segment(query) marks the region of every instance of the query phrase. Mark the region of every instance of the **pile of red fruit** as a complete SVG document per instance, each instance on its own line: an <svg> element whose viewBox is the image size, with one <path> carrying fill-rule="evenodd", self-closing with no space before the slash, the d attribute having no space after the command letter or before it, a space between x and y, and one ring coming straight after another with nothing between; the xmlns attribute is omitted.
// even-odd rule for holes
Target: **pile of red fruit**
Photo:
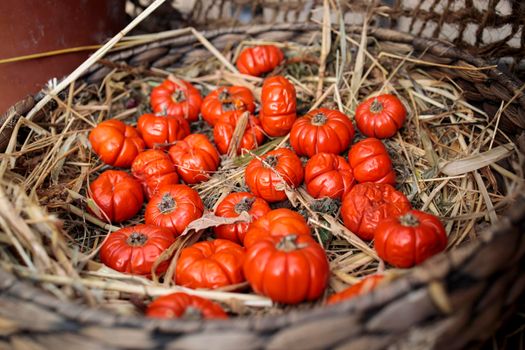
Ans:
<svg viewBox="0 0 525 350"><path fill-rule="evenodd" d="M147 276L164 274L169 264L169 259L157 265L155 261L173 244L191 222L200 218L206 209L198 193L191 186L208 180L220 166L222 154L238 154L258 148L268 138L289 135L291 148L279 148L253 158L244 171L245 180L250 192L232 192L216 206L215 215L234 219L246 211L253 220L214 227L215 239L196 243L182 250L176 263L175 284L187 287L211 289L238 284L247 281L253 290L277 302L291 304L315 300L324 294L330 274L328 261L324 248L312 237L312 231L304 217L291 209L271 209L270 203L287 200L286 189L294 190L303 184L313 198L332 198L342 201L340 215L345 227L365 241L373 240L378 256L395 267L409 268L446 248L447 237L443 226L435 216L412 209L406 196L395 189L396 175L386 148L380 139L393 136L402 126L406 117L405 107L395 95L380 95L367 99L357 107L354 118L358 129L366 138L352 145L355 132L351 118L337 110L319 108L297 118L295 86L282 76L272 76L264 79L258 116L254 115L257 104L249 88L238 86L220 87L203 98L197 88L183 80L169 79L153 89L150 98L153 113L140 116L136 128L114 119L104 121L91 131L89 137L93 149L103 162L113 167L132 170L106 170L90 184L88 193L95 205L88 209L103 220L118 223L131 219L140 212L146 199L144 224L121 229L109 235L100 250L100 259L106 265L121 272ZM147 315L158 317L179 317L195 311L205 318L223 318L227 315L218 305L201 298L177 293L159 298L150 305ZM276 46L261 46L243 50L237 62L240 73L258 75L272 71L285 60L283 53ZM375 288L382 275L374 275L328 299L330 304ZM203 134L190 134L190 123L197 121L200 116L213 127L214 143ZM246 125L243 135L232 145L234 132L241 119ZM304 168L300 156L309 157ZM340 156L349 149L348 158Z"/></svg>

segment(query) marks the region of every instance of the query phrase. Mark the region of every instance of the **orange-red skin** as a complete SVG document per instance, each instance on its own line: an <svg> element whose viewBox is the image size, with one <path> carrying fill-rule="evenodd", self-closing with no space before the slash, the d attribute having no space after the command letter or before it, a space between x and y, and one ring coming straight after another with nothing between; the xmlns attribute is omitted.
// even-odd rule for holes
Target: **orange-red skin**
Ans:
<svg viewBox="0 0 525 350"><path fill-rule="evenodd" d="M204 205L201 198L195 190L185 185L178 184L174 185L167 185L161 188L156 195L152 197L146 208L145 215L145 223L169 229L175 237L178 237L191 222L201 217L204 211ZM174 200L174 209L170 210L161 210L166 197Z"/></svg>
<svg viewBox="0 0 525 350"><path fill-rule="evenodd" d="M345 151L350 145L355 135L355 131L351 121L346 115L336 110L332 110L325 108L318 108L297 119L294 123L290 132L290 143L298 155L311 157L318 153L324 152L327 153L339 154ZM319 117L323 119L323 122L318 122Z"/></svg>
<svg viewBox="0 0 525 350"><path fill-rule="evenodd" d="M301 235L296 237L296 244L300 247L290 251L278 249L278 244L284 238L275 236L270 236L256 243L248 248L244 268L244 274L255 292L266 296L277 302L289 304L295 304L305 301L312 301L318 299L323 293L327 285L330 272L326 254L323 248L309 235Z"/></svg>
<svg viewBox="0 0 525 350"><path fill-rule="evenodd" d="M354 176L357 182L370 182L383 183L392 185L396 185L396 175L392 165L392 162L386 148L380 140L375 138L367 138L358 142L352 146L348 155L350 165L353 170Z"/></svg>
<svg viewBox="0 0 525 350"><path fill-rule="evenodd" d="M254 158L248 165L245 171L245 181L251 192L269 202L276 202L281 201L287 198L284 190L278 188L283 186L283 181L293 188L300 186L304 177L304 170L301 161L297 155L289 149L284 148L280 148L269 152L258 158ZM277 160L275 165L271 168L267 166L269 157Z"/></svg>
<svg viewBox="0 0 525 350"><path fill-rule="evenodd" d="M199 288L212 289L242 283L244 279L242 268L245 257L245 252L244 248L237 244L228 240L222 239L214 239L216 240L198 242L189 247L183 249L177 262L176 275L176 283L182 286L195 289Z"/></svg>
<svg viewBox="0 0 525 350"><path fill-rule="evenodd" d="M233 113L225 114L220 117L214 128L214 140L220 154L225 154L228 152L238 120L243 112L237 111ZM253 150L263 144L265 137L261 124L260 119L250 115L247 123L246 128L237 150L237 154L240 155L243 150Z"/></svg>
<svg viewBox="0 0 525 350"><path fill-rule="evenodd" d="M100 213L92 212L102 220L109 220L114 223L119 223L132 218L141 210L144 198L143 191L139 182L126 172L115 170L107 170L90 184L90 189L88 195L97 205L100 211L106 215L98 215Z"/></svg>
<svg viewBox="0 0 525 350"><path fill-rule="evenodd" d="M237 112L242 112L247 111L251 113L255 112L255 104L253 94L248 88L241 86L232 86L228 87L220 87L213 91L204 98L201 108L201 113L204 120L212 126L216 124L223 115L228 115Z"/></svg>
<svg viewBox="0 0 525 350"><path fill-rule="evenodd" d="M290 131L296 119L296 108L297 107L295 86L283 76L274 76L264 80L262 88L261 101L261 108L259 116L262 127L266 134L272 137L284 136Z"/></svg>
<svg viewBox="0 0 525 350"><path fill-rule="evenodd" d="M260 76L265 73L270 72L276 68L284 59L284 55L280 49L273 45L260 45L262 46L257 46L246 48L240 53L236 63L238 69L242 74L246 74L254 76Z"/></svg>
<svg viewBox="0 0 525 350"><path fill-rule="evenodd" d="M297 235L304 235L311 236L311 231L306 221L302 215L296 212L286 208L278 208L270 211L249 225L248 231L244 237L243 244L247 249L256 243L268 237L281 237L292 234Z"/></svg>
<svg viewBox="0 0 525 350"><path fill-rule="evenodd" d="M222 217L231 218L237 217L245 210L250 216L253 222L257 220L266 214L271 211L271 209L267 202L261 198L259 198L248 192L234 192L225 197L219 204L215 211L215 215ZM244 239L250 223L246 222L239 222L237 223L221 225L214 227L214 233L217 238L226 239L239 244L243 244ZM250 204L245 204L247 202Z"/></svg>
<svg viewBox="0 0 525 350"><path fill-rule="evenodd" d="M375 275L371 275L364 278L360 281L344 290L338 293L332 294L327 300L327 304L333 304L337 303L353 298L371 291L377 287L383 280L384 276L379 274Z"/></svg>
<svg viewBox="0 0 525 350"><path fill-rule="evenodd" d="M145 143L148 148L167 148L169 144L171 144L178 140L180 140L190 134L190 128L188 122L182 116L166 116L147 113L149 114L144 114L138 119L137 128L141 135Z"/></svg>
<svg viewBox="0 0 525 350"><path fill-rule="evenodd" d="M220 155L215 147L204 134L192 134L179 141L169 149L169 155L175 165L178 175L188 184L195 184L208 180L212 174L218 167L220 163Z"/></svg>
<svg viewBox="0 0 525 350"><path fill-rule="evenodd" d="M159 189L165 185L172 184L176 184L180 181L174 165L169 156L163 150L146 150L138 155L133 162L131 168L133 176L142 184L146 197L148 200L157 193Z"/></svg>
<svg viewBox="0 0 525 350"><path fill-rule="evenodd" d="M431 214L416 210L411 210L407 214L416 218L419 223L415 226L409 226L403 225L401 217L388 218L380 222L375 232L374 246L380 258L392 265L399 268L408 268L421 263L429 258L445 249L448 241L445 229L439 218Z"/></svg>
<svg viewBox="0 0 525 350"><path fill-rule="evenodd" d="M117 167L126 168L130 167L135 157L145 148L145 144L136 129L126 124L119 120L113 119L107 120L97 125L89 134L89 140L95 153L100 157L103 162L109 165Z"/></svg>
<svg viewBox="0 0 525 350"><path fill-rule="evenodd" d="M406 119L406 109L402 103L395 95L386 94L370 98L358 105L355 114L355 120L358 128L364 135L381 139L392 137L403 125ZM374 106L380 106L378 110L374 111Z"/></svg>
<svg viewBox="0 0 525 350"><path fill-rule="evenodd" d="M308 160L305 167L305 182L307 191L312 197L317 198L327 197L340 200L351 190L355 183L352 169L346 160L341 156L329 153L318 153Z"/></svg>
<svg viewBox="0 0 525 350"><path fill-rule="evenodd" d="M137 226L126 227L111 233L102 246L99 253L102 263L117 271L130 274L143 275L147 276L151 275L153 266L158 257L176 241L169 230L150 225L135 225ZM146 242L139 246L130 245L128 241L130 236L134 233L138 233L147 237ZM158 266L155 272L158 274L165 272L168 266L169 262L165 261Z"/></svg>
<svg viewBox="0 0 525 350"><path fill-rule="evenodd" d="M226 313L220 305L209 300L200 297L178 292L162 296L150 303L146 311L146 317L167 319L180 318L184 318L187 312L191 315L196 310L203 319L227 319L228 317Z"/></svg>
<svg viewBox="0 0 525 350"><path fill-rule="evenodd" d="M189 122L197 121L199 115L202 102L202 98L198 89L188 82L183 80L174 81L166 79L158 86L153 89L150 96L150 100L151 106L154 112L170 116L177 116L185 119Z"/></svg>
<svg viewBox="0 0 525 350"><path fill-rule="evenodd" d="M368 241L374 239L374 234L378 225L382 220L404 214L411 209L410 203L404 194L396 190L390 185L367 182L355 185L348 194L344 197L341 208L341 216L346 227L361 238Z"/></svg>

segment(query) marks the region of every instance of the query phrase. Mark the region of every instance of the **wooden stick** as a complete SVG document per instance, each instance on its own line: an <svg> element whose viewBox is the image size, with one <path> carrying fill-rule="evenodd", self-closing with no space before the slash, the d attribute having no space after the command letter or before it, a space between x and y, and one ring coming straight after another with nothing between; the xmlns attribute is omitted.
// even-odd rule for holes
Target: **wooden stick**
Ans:
<svg viewBox="0 0 525 350"><path fill-rule="evenodd" d="M191 28L191 30L195 37L222 63L231 71L236 74L240 74L240 72L212 45L204 35L203 35L198 31L193 28Z"/></svg>
<svg viewBox="0 0 525 350"><path fill-rule="evenodd" d="M270 299L258 295L237 293L202 290L198 290L177 286L166 288L166 287L146 285L140 285L114 280L102 280L94 279L74 278L67 276L60 276L54 275L33 273L19 267L14 267L15 273L20 276L35 281L51 283L58 285L79 286L104 290L110 290L127 293L156 297L176 292L183 292L188 294L226 303L236 301L242 302L245 306L260 307L271 307L273 303Z"/></svg>

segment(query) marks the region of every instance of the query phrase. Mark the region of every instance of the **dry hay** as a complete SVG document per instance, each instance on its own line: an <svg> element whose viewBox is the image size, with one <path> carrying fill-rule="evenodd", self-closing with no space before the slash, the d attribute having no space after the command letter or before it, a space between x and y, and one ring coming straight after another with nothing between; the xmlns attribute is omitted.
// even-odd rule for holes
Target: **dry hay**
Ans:
<svg viewBox="0 0 525 350"><path fill-rule="evenodd" d="M243 42L237 50L219 53L201 36L199 40L214 54L214 59L195 59L193 64L168 70L131 68L127 65L101 61L113 69L99 84L72 83L64 94L54 97L51 108L45 108L45 117L37 123L20 117L8 150L0 159L0 265L20 277L40 283L41 287L63 299L78 299L90 305L110 309L123 314L137 314L151 298L180 289L222 302L230 312L238 315L280 313L292 308L273 304L267 299L250 293L247 284L214 291L195 291L171 285L172 278L149 279L121 274L101 265L97 260L97 251L107 234L119 228L99 220L87 211L90 201L85 197L88 184L107 168L90 150L87 134L93 126L105 119L116 118L134 126L139 115L148 109L148 96L152 88L171 75L185 79L197 85L204 95L217 87L225 85L245 85L259 98L262 79L239 75L231 64L242 47L261 43L252 41ZM312 35L309 45L271 42L284 50L289 64L278 67L272 74L283 74L296 85L300 115L319 106L338 109L352 118L356 104L371 94L396 93L410 110L407 122L401 131L386 143L398 175L398 188L408 196L414 208L435 214L444 221L451 249L477 238L478 233L486 226L495 223L523 185L522 158L515 144L498 129L499 117L507 105L502 103L498 114L492 120L480 109L466 102L458 85L446 76L437 77L426 68L440 65L414 56L409 46L390 42L378 42L367 37L365 26L361 35L347 35L325 25L323 31ZM332 201L314 201L302 187L296 190L287 187L288 202L277 205L292 206L307 216L315 236L326 249L331 269L330 287L325 295L341 290L364 276L381 271L394 278L404 272L384 267L369 243L364 242L343 226L338 214L339 205ZM258 149L238 157L224 156L219 170L206 182L195 186L209 210L213 210L218 201L232 191L246 190L242 173L250 159L276 147L288 146L287 136L269 141ZM197 229L180 238L170 250L176 256L182 247L211 235L198 224ZM469 75L483 74L485 68L464 65L448 68L465 70ZM192 124L192 130L213 135L204 122ZM121 226L135 225L143 221L143 212ZM307 308L324 302L320 301L292 307ZM167 274L173 274L175 259Z"/></svg>

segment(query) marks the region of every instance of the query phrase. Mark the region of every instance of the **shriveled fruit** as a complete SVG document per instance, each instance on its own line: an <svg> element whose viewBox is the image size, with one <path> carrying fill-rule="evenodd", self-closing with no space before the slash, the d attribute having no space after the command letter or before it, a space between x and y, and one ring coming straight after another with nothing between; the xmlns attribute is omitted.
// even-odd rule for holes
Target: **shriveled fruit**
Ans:
<svg viewBox="0 0 525 350"><path fill-rule="evenodd" d="M214 128L214 138L218 151L222 154L227 154L233 138L235 129L239 119L242 115L243 112L235 112L220 117ZM241 154L243 150L252 150L263 144L265 137L259 118L249 115L246 127L237 149L237 154Z"/></svg>
<svg viewBox="0 0 525 350"><path fill-rule="evenodd" d="M190 132L190 128L188 123L182 116L168 116L161 114L151 114L144 114L138 119L137 128L148 148L165 148L176 141L185 138Z"/></svg>
<svg viewBox="0 0 525 350"><path fill-rule="evenodd" d="M329 153L318 153L308 160L305 167L305 181L307 192L315 198L328 197L341 200L351 189L355 183L352 169L346 160L341 156Z"/></svg>
<svg viewBox="0 0 525 350"><path fill-rule="evenodd" d="M364 240L372 240L377 227L380 222L385 219L399 216L408 212L411 208L410 203L404 194L394 189L391 185L385 184L380 184L367 182L355 185L344 199L341 208L341 216L346 227Z"/></svg>
<svg viewBox="0 0 525 350"><path fill-rule="evenodd" d="M299 236L304 235L311 236L311 231L306 221L302 215L296 212L286 208L278 208L270 211L249 225L249 227L243 242L245 247L249 247L262 240L268 237L282 237L288 235L294 235Z"/></svg>
<svg viewBox="0 0 525 350"><path fill-rule="evenodd" d="M259 116L264 131L270 136L274 137L286 135L291 129L296 119L296 94L295 87L284 76L276 76L265 79L263 84L261 98L261 108Z"/></svg>
<svg viewBox="0 0 525 350"><path fill-rule="evenodd" d="M162 186L170 184L177 184L179 180L175 167L169 156L163 150L146 150L138 155L133 162L132 167L132 173L134 177L140 181L142 185L147 198L149 199L158 192L158 191Z"/></svg>
<svg viewBox="0 0 525 350"><path fill-rule="evenodd" d="M195 184L208 180L214 171L218 168L220 161L219 154L214 146L204 134L192 134L177 143L169 149L169 154L176 167L177 172L184 181L188 184Z"/></svg>
<svg viewBox="0 0 525 350"><path fill-rule="evenodd" d="M253 94L248 88L241 86L233 86L229 87L221 87L213 91L204 98L201 108L201 113L204 120L213 126L217 123L222 116L228 116L236 112L243 112L247 111L251 113L255 112L255 106Z"/></svg>
<svg viewBox="0 0 525 350"><path fill-rule="evenodd" d="M348 156L351 167L352 167L355 179L359 182L372 182L389 184L394 185L396 182L396 175L386 148L380 140L373 138L368 138L354 144L351 148Z"/></svg>

